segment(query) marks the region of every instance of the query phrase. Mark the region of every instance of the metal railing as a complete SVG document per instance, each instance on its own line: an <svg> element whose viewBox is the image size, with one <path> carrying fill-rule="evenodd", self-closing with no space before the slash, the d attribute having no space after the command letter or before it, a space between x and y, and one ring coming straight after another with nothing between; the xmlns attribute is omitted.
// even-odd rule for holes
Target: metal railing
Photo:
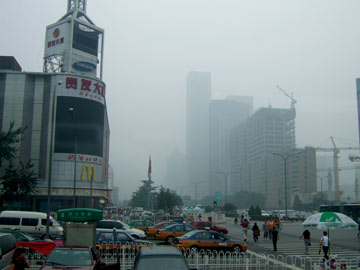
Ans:
<svg viewBox="0 0 360 270"><path fill-rule="evenodd" d="M275 255L271 254L260 254L250 251L244 253L228 252L208 250L200 250L197 252L190 251L189 249L182 249L181 251L190 267L199 270L305 270L323 270L328 269L359 270L360 256L355 258L349 259L338 257L336 260L336 264L335 268L331 268L327 261L320 259L316 259L308 257ZM120 248L113 248L113 244L109 244L97 249L102 261L106 263L120 263L120 269L125 270L132 269L133 267L137 250L130 246L123 246ZM40 265L37 263L46 260L44 255L33 250L27 248L26 255L32 270L39 269Z"/></svg>

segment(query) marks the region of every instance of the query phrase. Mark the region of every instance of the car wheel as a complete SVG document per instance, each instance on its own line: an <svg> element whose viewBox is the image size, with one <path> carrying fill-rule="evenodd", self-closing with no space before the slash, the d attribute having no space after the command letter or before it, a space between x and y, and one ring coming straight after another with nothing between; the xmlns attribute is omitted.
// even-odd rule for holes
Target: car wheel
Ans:
<svg viewBox="0 0 360 270"><path fill-rule="evenodd" d="M241 246L237 245L236 244L233 248L233 251L236 253L241 253L242 251L242 250Z"/></svg>
<svg viewBox="0 0 360 270"><path fill-rule="evenodd" d="M198 247L196 246L191 246L190 249L190 254L194 254L198 253Z"/></svg>
<svg viewBox="0 0 360 270"><path fill-rule="evenodd" d="M133 238L138 239L139 239L139 236L137 235L131 235Z"/></svg>
<svg viewBox="0 0 360 270"><path fill-rule="evenodd" d="M165 242L169 244L172 244L174 240L174 237L173 236L169 236L167 237Z"/></svg>

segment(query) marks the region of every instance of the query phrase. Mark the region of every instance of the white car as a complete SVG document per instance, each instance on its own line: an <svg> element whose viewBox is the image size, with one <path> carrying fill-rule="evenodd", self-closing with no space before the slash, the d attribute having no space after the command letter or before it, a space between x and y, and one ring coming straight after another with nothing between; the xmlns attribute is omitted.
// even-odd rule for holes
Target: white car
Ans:
<svg viewBox="0 0 360 270"><path fill-rule="evenodd" d="M126 232L133 237L137 239L142 239L146 238L145 232L141 230L134 228L132 228L127 224L119 220L101 220L96 222L96 229L97 231L110 230L108 229L115 230L121 230Z"/></svg>

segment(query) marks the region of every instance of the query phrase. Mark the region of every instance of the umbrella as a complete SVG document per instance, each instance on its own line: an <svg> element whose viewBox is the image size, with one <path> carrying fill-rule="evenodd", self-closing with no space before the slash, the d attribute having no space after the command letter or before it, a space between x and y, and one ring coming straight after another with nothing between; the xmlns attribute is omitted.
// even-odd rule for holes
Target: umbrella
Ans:
<svg viewBox="0 0 360 270"><path fill-rule="evenodd" d="M352 219L346 215L342 214L343 213L331 212L322 212L320 213L314 214L308 217L301 225L305 228L316 228L322 230L327 230L328 234L329 237L330 235L329 230L332 229L342 228L349 229L356 229L358 228L358 224ZM329 249L329 255L330 253L330 247Z"/></svg>
<svg viewBox="0 0 360 270"><path fill-rule="evenodd" d="M358 224L352 219L346 215L342 214L343 213L331 212L323 212L315 214L314 214L308 217L302 224L304 228L310 228L315 227L321 230L326 230L339 228L356 229L358 228Z"/></svg>

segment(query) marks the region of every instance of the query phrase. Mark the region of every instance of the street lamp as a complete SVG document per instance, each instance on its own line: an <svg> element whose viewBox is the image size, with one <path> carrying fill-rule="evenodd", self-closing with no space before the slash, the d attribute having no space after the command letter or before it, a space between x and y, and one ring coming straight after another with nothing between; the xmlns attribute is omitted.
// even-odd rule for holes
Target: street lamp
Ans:
<svg viewBox="0 0 360 270"><path fill-rule="evenodd" d="M204 183L204 181L200 181L198 182L193 182L195 185L196 201L196 205L198 202L198 191L197 193L198 187L197 189L198 184Z"/></svg>
<svg viewBox="0 0 360 270"><path fill-rule="evenodd" d="M74 150L75 154L74 165L74 179L73 202L73 207L76 208L77 208L76 193L76 174L77 156L77 124L75 116L75 112L74 108L70 107L69 110L72 115L74 123L75 130L74 141Z"/></svg>
<svg viewBox="0 0 360 270"><path fill-rule="evenodd" d="M222 174L224 177L225 184L224 189L225 187L224 194L224 204L226 203L227 197L227 178L231 173L232 172L227 172L227 173L220 171L215 172L218 174Z"/></svg>
<svg viewBox="0 0 360 270"><path fill-rule="evenodd" d="M281 155L283 154L273 152L273 153L271 154L276 155L282 158L284 162L284 186L285 190L284 194L285 198L285 215L286 219L288 217L287 212L287 159L292 156L298 154L302 152L303 151L299 151L297 152L291 153L287 155Z"/></svg>
<svg viewBox="0 0 360 270"><path fill-rule="evenodd" d="M56 92L57 86L58 86L62 85L63 81L57 81L54 87L52 113L51 137L50 145L49 166L49 174L48 185L47 206L47 211L46 232L46 238L50 238L49 230L50 222L50 214L51 208L50 210L51 200L51 194L52 174L52 164L53 160L54 142L54 134L55 118L56 102L55 104L56 98Z"/></svg>

